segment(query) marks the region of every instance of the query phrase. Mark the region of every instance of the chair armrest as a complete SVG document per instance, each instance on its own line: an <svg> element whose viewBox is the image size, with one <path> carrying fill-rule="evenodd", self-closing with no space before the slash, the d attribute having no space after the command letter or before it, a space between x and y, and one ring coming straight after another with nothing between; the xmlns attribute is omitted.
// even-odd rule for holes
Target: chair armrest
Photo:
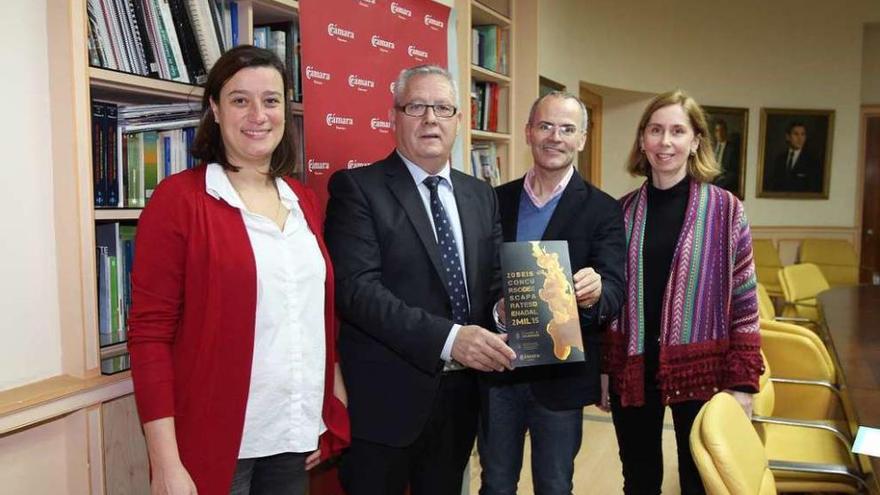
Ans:
<svg viewBox="0 0 880 495"><path fill-rule="evenodd" d="M837 475L851 480L857 483L860 492L869 493L870 490L862 474L849 467L844 465L797 462L773 460L768 460L768 466L773 471L778 471L804 473L810 473L832 475Z"/></svg>
<svg viewBox="0 0 880 495"><path fill-rule="evenodd" d="M788 426L823 430L832 433L846 448L850 453L852 449L852 439L850 435L826 421L816 420L807 420L786 418L766 416L754 415L751 419L754 423L774 424Z"/></svg>
<svg viewBox="0 0 880 495"><path fill-rule="evenodd" d="M812 319L799 317L795 317L775 316L774 321L782 322L801 323L811 323Z"/></svg>

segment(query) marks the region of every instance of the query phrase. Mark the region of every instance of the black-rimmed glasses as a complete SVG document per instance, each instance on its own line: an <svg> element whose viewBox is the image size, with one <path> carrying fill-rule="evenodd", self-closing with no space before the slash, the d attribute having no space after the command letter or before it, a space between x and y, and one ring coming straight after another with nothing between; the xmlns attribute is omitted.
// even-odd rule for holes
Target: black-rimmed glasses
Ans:
<svg viewBox="0 0 880 495"><path fill-rule="evenodd" d="M421 117L425 115L428 108L432 109L436 117L441 118L451 118L457 113L457 109L454 105L446 104L437 104L409 103L405 105L396 107L406 115L414 117Z"/></svg>

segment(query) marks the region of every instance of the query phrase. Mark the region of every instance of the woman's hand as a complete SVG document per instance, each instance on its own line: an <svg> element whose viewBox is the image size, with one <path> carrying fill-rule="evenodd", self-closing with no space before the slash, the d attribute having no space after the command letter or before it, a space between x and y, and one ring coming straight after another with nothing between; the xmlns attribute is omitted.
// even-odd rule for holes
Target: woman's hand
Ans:
<svg viewBox="0 0 880 495"><path fill-rule="evenodd" d="M151 467L151 495L197 495L197 489L190 475L180 460L177 444L174 418L166 417L144 423L144 430Z"/></svg>
<svg viewBox="0 0 880 495"><path fill-rule="evenodd" d="M611 411L610 403L609 376L606 374L601 374L600 377L601 390L600 395L600 401L597 405L598 409L602 411L607 413Z"/></svg>
<svg viewBox="0 0 880 495"><path fill-rule="evenodd" d="M748 418L752 418L753 408L753 395L749 393L732 390L728 389L723 392L728 393L733 396L744 410Z"/></svg>
<svg viewBox="0 0 880 495"><path fill-rule="evenodd" d="M197 495L197 490L195 485L188 472L181 462L171 466L154 467L152 471L151 490L151 495Z"/></svg>
<svg viewBox="0 0 880 495"><path fill-rule="evenodd" d="M305 469L308 471L315 467L321 463L321 451L319 447L318 449L308 455L305 461Z"/></svg>

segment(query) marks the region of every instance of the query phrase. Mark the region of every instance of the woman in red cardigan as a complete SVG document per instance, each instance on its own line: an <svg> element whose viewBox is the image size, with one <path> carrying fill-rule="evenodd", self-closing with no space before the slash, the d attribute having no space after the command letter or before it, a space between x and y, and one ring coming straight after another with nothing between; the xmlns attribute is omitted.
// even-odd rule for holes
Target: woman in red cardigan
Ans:
<svg viewBox="0 0 880 495"><path fill-rule="evenodd" d="M293 170L294 151L286 97L289 85L282 62L270 51L243 45L229 51L216 62L209 73L203 100L204 113L191 153L208 164L163 179L140 217L133 271L129 339L135 395L150 455L153 494L305 494L308 469L344 448L350 440L344 388L336 359L333 272L321 235L321 211L313 194L289 176Z"/></svg>

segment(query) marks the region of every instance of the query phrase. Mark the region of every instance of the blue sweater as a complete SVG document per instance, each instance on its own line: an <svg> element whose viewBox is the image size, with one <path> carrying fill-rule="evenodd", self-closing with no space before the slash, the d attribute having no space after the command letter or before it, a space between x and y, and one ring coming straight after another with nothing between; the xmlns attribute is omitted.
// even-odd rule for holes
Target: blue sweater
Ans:
<svg viewBox="0 0 880 495"><path fill-rule="evenodd" d="M517 233L516 240L520 241L541 240L551 217L560 201L562 194L556 196L540 208L535 206L532 202L528 194L524 190L520 196L520 201L518 214Z"/></svg>

